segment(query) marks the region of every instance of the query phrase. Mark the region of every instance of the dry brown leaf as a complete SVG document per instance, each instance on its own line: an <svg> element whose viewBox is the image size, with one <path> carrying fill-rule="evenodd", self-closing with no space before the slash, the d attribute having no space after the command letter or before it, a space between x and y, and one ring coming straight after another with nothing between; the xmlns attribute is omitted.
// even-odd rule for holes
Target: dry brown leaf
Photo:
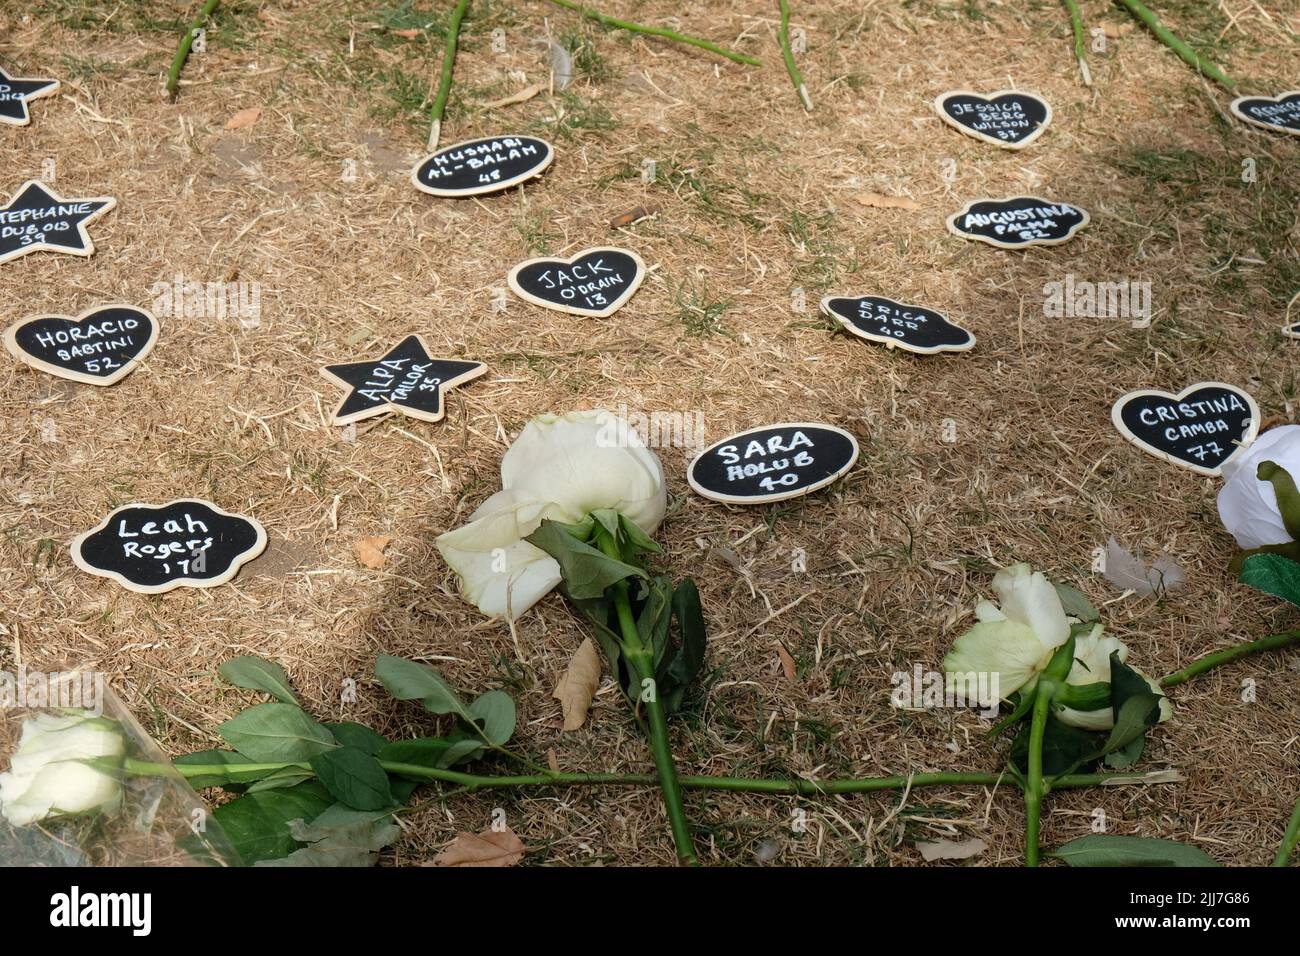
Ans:
<svg viewBox="0 0 1300 956"><path fill-rule="evenodd" d="M965 860L977 855L987 849L987 845L984 841L977 838L973 838L963 841L939 840L931 842L917 842L916 846L924 860L928 862L939 860Z"/></svg>
<svg viewBox="0 0 1300 956"><path fill-rule="evenodd" d="M404 28L402 29L393 29L389 31L391 34L407 39L414 39L420 36L422 31L412 28Z"/></svg>
<svg viewBox="0 0 1300 956"><path fill-rule="evenodd" d="M778 642L776 646L779 659L786 678L788 681L796 681L797 677L797 666L795 662L783 645Z"/></svg>
<svg viewBox="0 0 1300 956"><path fill-rule="evenodd" d="M533 84L513 94L483 104L483 109L494 109L527 101L542 92L543 88L542 84Z"/></svg>
<svg viewBox="0 0 1300 956"><path fill-rule="evenodd" d="M507 827L499 832L490 829L477 834L462 831L458 833L452 843L439 853L427 866L446 867L510 867L518 863L524 855L525 846L513 832Z"/></svg>
<svg viewBox="0 0 1300 956"><path fill-rule="evenodd" d="M906 210L919 210L921 205L908 197L894 196L876 193L866 193L856 197L859 204L867 207L878 208L894 208Z"/></svg>
<svg viewBox="0 0 1300 956"><path fill-rule="evenodd" d="M588 711L600 682L601 667L599 655L590 637L583 640L570 662L565 674L561 677L553 693L553 697L560 700L564 719L563 730L568 731L581 728L586 721Z"/></svg>
<svg viewBox="0 0 1300 956"><path fill-rule="evenodd" d="M546 758L547 766L551 771L556 773L560 772L560 768L557 754L554 747L547 749Z"/></svg>
<svg viewBox="0 0 1300 956"><path fill-rule="evenodd" d="M259 107L251 107L237 112L229 118L225 125L225 129L230 130L237 130L246 128L255 124L260 118L263 110Z"/></svg>
<svg viewBox="0 0 1300 956"><path fill-rule="evenodd" d="M371 536L358 539L353 542L353 550L359 562L366 567L372 569L381 569L386 563L384 552L392 539L388 536Z"/></svg>

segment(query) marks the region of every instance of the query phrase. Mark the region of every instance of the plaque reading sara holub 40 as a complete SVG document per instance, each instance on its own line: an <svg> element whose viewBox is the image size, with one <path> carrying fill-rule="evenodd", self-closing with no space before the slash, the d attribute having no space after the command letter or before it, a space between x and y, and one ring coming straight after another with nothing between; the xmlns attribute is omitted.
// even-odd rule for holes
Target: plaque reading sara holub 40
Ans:
<svg viewBox="0 0 1300 956"><path fill-rule="evenodd" d="M116 200L110 197L63 199L39 181L29 181L4 205L0 206L0 263L37 251L61 252L86 257L94 254L94 245L86 228L87 224L114 208Z"/></svg>
<svg viewBox="0 0 1300 956"><path fill-rule="evenodd" d="M932 354L950 351L965 351L974 347L975 335L952 322L939 312L879 296L864 296L853 298L827 296L821 302L822 309L856 337L921 354Z"/></svg>
<svg viewBox="0 0 1300 956"><path fill-rule="evenodd" d="M1219 476L1223 465L1255 438L1260 425L1260 413L1255 401L1248 393L1231 385L1217 382L1204 382L1190 386L1176 395L1158 390L1138 390L1123 395L1112 407L1112 422L1123 436L1148 453L1204 475Z"/></svg>
<svg viewBox="0 0 1300 956"><path fill-rule="evenodd" d="M447 197L464 197L500 191L540 175L552 162L555 150L547 141L533 137L511 135L473 139L442 148L421 160L412 173L412 181L417 188L433 195Z"/></svg>
<svg viewBox="0 0 1300 956"><path fill-rule="evenodd" d="M782 423L752 429L727 438L703 451L690 464L687 475L689 484L700 495L718 501L741 504L762 504L801 496L825 487L849 470L857 459L859 448L851 433L830 425L815 423Z"/></svg>
<svg viewBox="0 0 1300 956"><path fill-rule="evenodd" d="M36 316L22 319L9 326L3 334L4 345L13 356L30 366L67 379L100 386L112 385L127 375L152 350L158 335L158 322L150 312L130 305L109 304L94 307L75 317L60 315Z"/></svg>
<svg viewBox="0 0 1300 956"><path fill-rule="evenodd" d="M949 230L959 237L983 242L1000 248L1017 249L1038 245L1055 245L1065 242L1091 221L1087 210L1065 203L1056 203L1033 196L1017 196L1000 199L981 199L972 201L946 221Z"/></svg>
<svg viewBox="0 0 1300 956"><path fill-rule="evenodd" d="M78 536L70 546L74 564L89 573L111 578L127 589L142 593L161 593L183 586L200 588L216 586L232 579L242 565L261 554L268 540L261 524L252 518L224 511L210 502L199 499L180 499L161 505L133 503L117 508L93 529Z"/></svg>
<svg viewBox="0 0 1300 956"><path fill-rule="evenodd" d="M1300 90L1281 93L1275 97L1239 97L1231 102L1230 109L1232 113L1248 123L1272 131L1300 135Z"/></svg>
<svg viewBox="0 0 1300 956"><path fill-rule="evenodd" d="M18 126L30 124L29 101L56 93L60 87L60 81L52 78L27 78L13 77L0 67L0 123Z"/></svg>
<svg viewBox="0 0 1300 956"><path fill-rule="evenodd" d="M985 95L963 90L945 92L935 99L934 108L945 123L970 136L1006 149L1018 150L1025 147L1042 135L1052 118L1051 106L1041 97L1032 93L1004 90Z"/></svg>
<svg viewBox="0 0 1300 956"><path fill-rule="evenodd" d="M332 423L342 425L394 411L429 422L440 421L445 415L444 391L485 374L487 366L479 362L433 358L419 335L409 335L389 351L376 358L327 366L321 370L324 376L348 391L332 415Z"/></svg>
<svg viewBox="0 0 1300 956"><path fill-rule="evenodd" d="M508 275L508 285L519 297L543 307L589 317L605 317L611 315L627 301L641 284L646 270L644 262L633 251L612 247L597 247L584 250L568 259L545 257L528 260L515 266Z"/></svg>

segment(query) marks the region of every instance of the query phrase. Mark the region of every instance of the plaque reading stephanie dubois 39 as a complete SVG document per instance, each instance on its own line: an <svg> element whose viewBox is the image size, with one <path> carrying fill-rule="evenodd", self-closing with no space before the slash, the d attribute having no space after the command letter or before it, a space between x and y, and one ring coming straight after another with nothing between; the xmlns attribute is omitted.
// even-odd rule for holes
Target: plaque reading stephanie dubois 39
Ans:
<svg viewBox="0 0 1300 956"><path fill-rule="evenodd" d="M705 450L692 461L688 469L688 482L698 494L717 501L741 504L760 504L794 498L823 488L848 471L857 459L859 448L851 433L830 425L804 422L775 424L752 429L729 437Z"/></svg>

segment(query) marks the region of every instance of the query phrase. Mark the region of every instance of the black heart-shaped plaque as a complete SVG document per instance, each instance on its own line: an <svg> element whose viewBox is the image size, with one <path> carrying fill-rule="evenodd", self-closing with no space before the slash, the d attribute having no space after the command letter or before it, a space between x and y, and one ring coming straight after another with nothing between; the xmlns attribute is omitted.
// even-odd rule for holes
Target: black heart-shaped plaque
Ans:
<svg viewBox="0 0 1300 956"><path fill-rule="evenodd" d="M475 139L445 147L422 159L412 173L412 181L417 188L433 195L445 197L465 197L501 191L539 175L553 162L554 150L548 142L534 137L509 135Z"/></svg>
<svg viewBox="0 0 1300 956"><path fill-rule="evenodd" d="M948 351L965 351L974 347L975 335L952 322L939 312L879 296L863 296L854 298L827 297L822 300L822 309L854 335L875 342L922 354L931 354Z"/></svg>
<svg viewBox="0 0 1300 956"><path fill-rule="evenodd" d="M543 307L590 317L605 317L611 315L625 303L641 284L646 270L644 262L630 250L608 247L585 249L569 259L539 258L528 260L514 267L508 275L508 284L519 297Z"/></svg>
<svg viewBox="0 0 1300 956"><path fill-rule="evenodd" d="M102 386L111 385L127 375L152 349L157 338L159 326L154 316L146 310L123 304L108 304L92 308L75 317L56 315L28 317L13 324L4 331L3 340L10 353L28 365L67 379Z"/></svg>
<svg viewBox="0 0 1300 956"><path fill-rule="evenodd" d="M1033 196L1018 196L1001 199L982 199L973 201L947 219L948 229L957 236L1008 249L1018 249L1036 245L1055 245L1065 242L1091 221L1087 211L1066 203L1053 202Z"/></svg>
<svg viewBox="0 0 1300 956"><path fill-rule="evenodd" d="M1294 135L1300 135L1300 90L1284 92L1276 97L1240 97L1231 102L1230 109L1236 116L1253 125L1276 132L1282 132Z"/></svg>
<svg viewBox="0 0 1300 956"><path fill-rule="evenodd" d="M203 588L222 584L234 577L242 565L264 551L267 539L263 526L252 518L226 512L210 502L198 499L179 499L160 506L136 502L117 508L93 529L78 536L71 545L72 561L84 571L113 579L127 589L142 593L161 593L183 586Z"/></svg>
<svg viewBox="0 0 1300 956"><path fill-rule="evenodd" d="M1260 413L1254 399L1241 389L1220 382L1204 382L1190 386L1176 395L1158 390L1138 390L1123 395L1112 407L1112 422L1123 436L1148 453L1204 475L1219 476L1223 465L1256 438L1260 422Z"/></svg>
<svg viewBox="0 0 1300 956"><path fill-rule="evenodd" d="M1012 150L1021 149L1042 135L1052 118L1052 110L1046 100L1036 94L1007 90L985 95L963 90L945 92L935 99L934 107L943 121L969 136Z"/></svg>

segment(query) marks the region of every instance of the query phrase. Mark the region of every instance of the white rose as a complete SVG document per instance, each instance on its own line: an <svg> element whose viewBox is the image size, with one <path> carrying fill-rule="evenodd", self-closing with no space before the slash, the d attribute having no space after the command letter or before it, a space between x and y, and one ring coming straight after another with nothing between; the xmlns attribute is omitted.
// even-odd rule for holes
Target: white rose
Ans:
<svg viewBox="0 0 1300 956"><path fill-rule="evenodd" d="M998 571L992 585L1002 601L1001 608L982 600L976 608L977 625L957 639L944 661L944 671L951 673L969 673L997 675L997 693L1004 698L1035 681L1056 650L1069 639L1070 625L1056 590L1041 572L1034 572L1027 563L1019 563Z"/></svg>
<svg viewBox="0 0 1300 956"><path fill-rule="evenodd" d="M1293 540L1282 519L1272 482L1257 479L1256 470L1261 462L1272 461L1287 471L1295 481L1300 482L1300 425L1274 427L1261 435L1243 452L1225 465L1222 470L1225 482L1218 495L1217 504L1222 523L1244 551L1269 545L1285 544Z"/></svg>
<svg viewBox="0 0 1300 956"><path fill-rule="evenodd" d="M1076 639L1073 664L1066 683L1078 686L1099 682L1110 682L1111 674L1110 654L1116 651L1120 662L1126 662L1129 652L1127 646L1117 638L1104 636L1101 625L1095 625L1089 634ZM1085 711L1063 708L1056 713L1057 719L1066 724L1090 731L1104 731L1113 728L1113 709L1110 705L1097 710ZM1172 705L1154 681L1141 672L1137 671L1147 682L1154 693L1161 695L1159 722L1167 720L1172 714Z"/></svg>
<svg viewBox="0 0 1300 956"><path fill-rule="evenodd" d="M502 490L488 499L472 514L468 524L437 537L436 546L459 577L462 595L486 614L515 620L561 581L559 566L548 554L524 540L546 519L575 524L597 509L614 509L633 521L647 534L653 534L666 511L666 493L660 461L624 419L603 410L541 415L530 422L501 459Z"/></svg>
<svg viewBox="0 0 1300 956"><path fill-rule="evenodd" d="M23 720L19 745L11 760L10 771L0 774L0 812L13 826L24 826L50 817L115 809L120 805L122 794L120 783L113 775L83 762L94 758L121 757L125 751L125 741L118 725L109 720L81 715L63 715L42 713Z"/></svg>

